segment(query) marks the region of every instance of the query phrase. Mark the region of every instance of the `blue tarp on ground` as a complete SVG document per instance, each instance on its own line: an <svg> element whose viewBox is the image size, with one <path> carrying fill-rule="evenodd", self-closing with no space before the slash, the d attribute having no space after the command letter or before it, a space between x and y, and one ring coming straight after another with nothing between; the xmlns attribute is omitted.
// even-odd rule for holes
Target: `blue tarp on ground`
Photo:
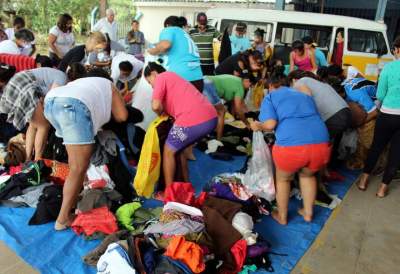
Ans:
<svg viewBox="0 0 400 274"><path fill-rule="evenodd" d="M96 273L95 268L84 265L80 258L98 245L99 241L87 241L77 236L70 230L56 233L53 229L54 223L37 226L28 226L28 222L34 211L32 208L12 208L0 207L0 239L4 242L29 264L41 272L54 274L61 273L73 274L88 273ZM274 252L289 255L284 257L275 255L271 255L275 273L280 274L289 273L310 246L324 225L331 213L331 210L316 206L314 222L310 224L304 222L296 212L300 205L299 201L292 199L290 204L289 223L286 227L279 225L269 217L264 217L260 223L256 224L256 231L271 243ZM226 172L235 172L244 165L244 157L236 157L234 161L227 162L214 160L202 153L196 152L197 161L190 163L190 174L197 191L201 190L202 186L214 176ZM346 176L345 182L335 183L330 183L328 187L329 192L343 198L352 183L356 178L358 172L342 171L341 173ZM156 203L148 201L145 206L151 206ZM269 273L265 271L259 271L256 273Z"/></svg>

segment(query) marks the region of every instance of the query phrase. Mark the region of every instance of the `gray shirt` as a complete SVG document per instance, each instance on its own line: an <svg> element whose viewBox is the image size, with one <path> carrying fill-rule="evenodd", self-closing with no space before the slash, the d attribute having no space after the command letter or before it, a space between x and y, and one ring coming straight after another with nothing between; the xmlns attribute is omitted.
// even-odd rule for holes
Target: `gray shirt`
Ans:
<svg viewBox="0 0 400 274"><path fill-rule="evenodd" d="M128 47L127 52L129 54L135 55L142 54L142 50L145 43L145 40L143 32L139 31L138 31L134 33L134 37L135 41L134 42L130 42L128 39L128 37L126 37L125 41L128 46L129 44L129 49Z"/></svg>
<svg viewBox="0 0 400 274"><path fill-rule="evenodd" d="M88 63L93 65L94 64L98 61L102 62L105 61L112 59L117 53L118 52L124 52L125 50L124 46L123 46L119 43L112 40L110 42L110 50L111 48L110 57L105 51L97 53L96 51L89 53L88 59Z"/></svg>
<svg viewBox="0 0 400 274"><path fill-rule="evenodd" d="M65 73L57 69L46 67L42 67L40 68L33 69L28 72L32 73L36 80L41 90L43 95L46 95L54 83L55 85L61 86L65 85L67 81L67 77Z"/></svg>
<svg viewBox="0 0 400 274"><path fill-rule="evenodd" d="M343 109L348 107L346 102L330 85L308 77L304 77L296 82L295 87L298 85L305 85L310 89L318 110L323 120L326 121L339 111Z"/></svg>

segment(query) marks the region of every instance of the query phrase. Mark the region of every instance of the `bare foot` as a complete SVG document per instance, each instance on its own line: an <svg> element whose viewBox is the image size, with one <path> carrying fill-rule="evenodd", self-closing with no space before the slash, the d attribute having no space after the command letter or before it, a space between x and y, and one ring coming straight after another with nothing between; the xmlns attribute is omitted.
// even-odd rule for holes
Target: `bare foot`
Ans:
<svg viewBox="0 0 400 274"><path fill-rule="evenodd" d="M386 184L381 183L378 190L376 194L377 197L382 198L386 197L388 193L388 185Z"/></svg>
<svg viewBox="0 0 400 274"><path fill-rule="evenodd" d="M370 176L363 174L362 174L358 183L357 184L358 189L362 191L366 191L368 187L368 177Z"/></svg>
<svg viewBox="0 0 400 274"><path fill-rule="evenodd" d="M275 210L271 212L271 217L280 224L283 225L287 225L287 220L282 220L284 219L279 216L279 212L276 210Z"/></svg>
<svg viewBox="0 0 400 274"><path fill-rule="evenodd" d="M308 214L305 213L304 208L302 208L298 210L298 214L304 217L302 218L307 222L312 222L312 217L313 219L312 215Z"/></svg>

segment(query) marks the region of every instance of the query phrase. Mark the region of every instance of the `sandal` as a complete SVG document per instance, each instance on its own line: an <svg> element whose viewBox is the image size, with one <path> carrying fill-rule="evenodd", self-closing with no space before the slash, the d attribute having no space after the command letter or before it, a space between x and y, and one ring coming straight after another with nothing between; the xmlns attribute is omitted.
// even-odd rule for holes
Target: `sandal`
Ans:
<svg viewBox="0 0 400 274"><path fill-rule="evenodd" d="M388 186L386 185L382 185L381 183L381 186L379 188L377 194L376 192L376 197L381 198L385 198L387 196L388 192ZM383 188L383 195L379 194L379 193L382 188Z"/></svg>
<svg viewBox="0 0 400 274"><path fill-rule="evenodd" d="M361 191L366 191L368 187L368 177L367 180L364 182L366 183L362 186L360 185L361 179L362 178L360 178L357 184L357 188Z"/></svg>
<svg viewBox="0 0 400 274"><path fill-rule="evenodd" d="M68 229L72 225L74 218L75 220L75 215L71 215L68 221L64 223L62 223L56 220L55 223L54 228L56 231L60 231Z"/></svg>

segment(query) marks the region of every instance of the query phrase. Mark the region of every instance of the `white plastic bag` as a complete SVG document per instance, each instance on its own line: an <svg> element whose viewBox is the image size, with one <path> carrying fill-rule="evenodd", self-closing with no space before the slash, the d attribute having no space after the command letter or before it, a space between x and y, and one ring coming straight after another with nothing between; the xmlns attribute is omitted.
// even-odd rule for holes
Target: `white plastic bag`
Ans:
<svg viewBox="0 0 400 274"><path fill-rule="evenodd" d="M252 194L265 199L272 202L275 198L275 190L274 181L273 166L271 154L269 149L265 141L261 132L253 132L253 143L252 147L253 151L253 155L248 164L248 168L244 177L243 183L246 187L248 191Z"/></svg>

